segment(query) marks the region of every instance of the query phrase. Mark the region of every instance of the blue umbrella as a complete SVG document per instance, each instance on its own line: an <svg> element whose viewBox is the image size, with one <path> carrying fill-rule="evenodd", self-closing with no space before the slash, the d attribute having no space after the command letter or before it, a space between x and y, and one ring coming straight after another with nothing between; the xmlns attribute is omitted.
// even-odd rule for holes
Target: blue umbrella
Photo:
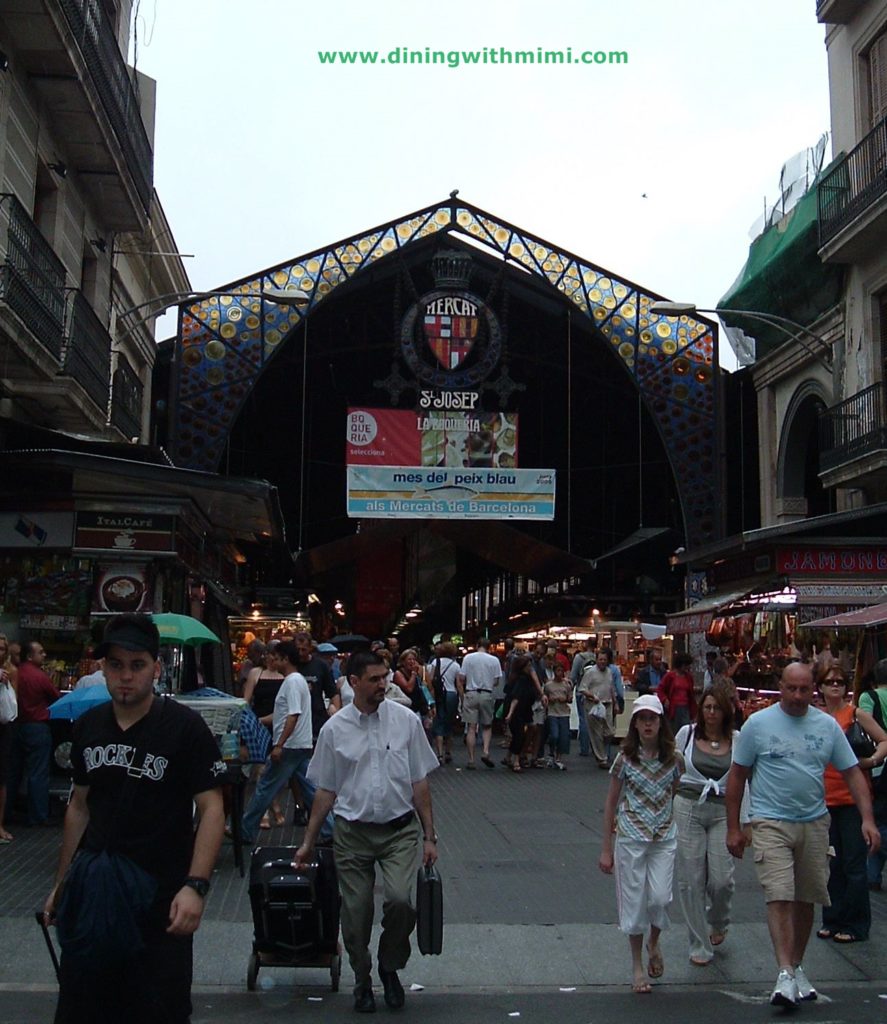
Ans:
<svg viewBox="0 0 887 1024"><path fill-rule="evenodd" d="M49 718L54 719L75 720L87 711L94 707L112 700L106 684L99 684L66 693L49 708Z"/></svg>

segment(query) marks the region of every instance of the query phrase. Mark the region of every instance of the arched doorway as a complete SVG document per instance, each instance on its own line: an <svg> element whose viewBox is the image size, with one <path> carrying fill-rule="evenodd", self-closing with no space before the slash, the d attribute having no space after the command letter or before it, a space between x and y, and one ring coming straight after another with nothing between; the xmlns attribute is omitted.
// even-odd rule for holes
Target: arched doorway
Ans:
<svg viewBox="0 0 887 1024"><path fill-rule="evenodd" d="M819 477L819 418L828 405L817 383L807 382L794 395L788 409L780 439L778 466L778 496L783 519L797 519L825 514L835 510L833 492L824 488Z"/></svg>

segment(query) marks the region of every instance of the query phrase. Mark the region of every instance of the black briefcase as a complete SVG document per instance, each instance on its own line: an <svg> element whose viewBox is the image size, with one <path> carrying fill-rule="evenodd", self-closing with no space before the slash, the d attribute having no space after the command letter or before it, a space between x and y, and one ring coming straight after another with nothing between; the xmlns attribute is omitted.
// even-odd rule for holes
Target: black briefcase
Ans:
<svg viewBox="0 0 887 1024"><path fill-rule="evenodd" d="M418 869L416 897L417 923L417 940L420 952L425 955L437 955L442 952L443 926L442 881L436 866L423 866Z"/></svg>

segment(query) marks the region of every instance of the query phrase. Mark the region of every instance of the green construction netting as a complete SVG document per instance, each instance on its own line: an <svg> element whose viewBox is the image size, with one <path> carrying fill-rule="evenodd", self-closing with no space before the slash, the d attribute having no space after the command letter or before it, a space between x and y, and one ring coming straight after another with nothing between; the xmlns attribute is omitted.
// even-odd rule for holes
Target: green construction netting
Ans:
<svg viewBox="0 0 887 1024"><path fill-rule="evenodd" d="M781 315L807 326L840 300L843 283L843 267L821 263L818 253L818 224L817 205L818 183L829 171L830 167L822 171L814 184L785 216L774 223L752 242L747 261L737 280L717 304L720 309L743 309ZM741 328L757 340L757 359L763 357L787 341L784 332L740 316L725 318L725 322Z"/></svg>

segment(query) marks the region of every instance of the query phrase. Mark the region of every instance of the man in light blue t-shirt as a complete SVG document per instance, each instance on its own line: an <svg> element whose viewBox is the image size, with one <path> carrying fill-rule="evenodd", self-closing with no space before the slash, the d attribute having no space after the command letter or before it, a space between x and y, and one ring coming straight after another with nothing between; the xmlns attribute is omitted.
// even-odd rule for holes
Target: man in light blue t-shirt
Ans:
<svg viewBox="0 0 887 1024"><path fill-rule="evenodd" d="M793 662L784 669L780 682L780 702L749 717L734 746L733 762L726 789L727 846L734 857L741 858L748 843L753 844L756 870L767 901L768 926L780 970L770 1003L789 1006L818 998L801 965L813 923L815 903L827 905L829 817L825 801L823 773L829 762L842 773L861 815L863 836L870 850L876 850L880 842L866 781L841 727L830 715L810 706L814 691L811 666ZM739 811L744 789L750 776L751 841L739 826Z"/></svg>

